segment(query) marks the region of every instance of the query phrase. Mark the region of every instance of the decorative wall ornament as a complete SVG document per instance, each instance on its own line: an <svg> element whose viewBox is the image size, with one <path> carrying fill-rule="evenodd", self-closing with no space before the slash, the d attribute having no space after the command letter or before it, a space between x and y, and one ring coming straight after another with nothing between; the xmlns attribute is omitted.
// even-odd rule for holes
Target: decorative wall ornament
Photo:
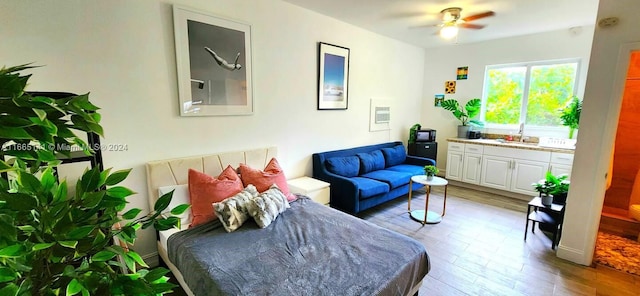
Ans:
<svg viewBox="0 0 640 296"><path fill-rule="evenodd" d="M318 89L318 110L346 110L348 107L348 87L349 65L349 57L350 51L348 48L320 42L319 47Z"/></svg>
<svg viewBox="0 0 640 296"><path fill-rule="evenodd" d="M251 46L251 26L247 24L233 20L226 19L203 13L184 7L174 5L173 9L178 85L181 116L203 116L248 115L253 114L252 73Z"/></svg>
<svg viewBox="0 0 640 296"><path fill-rule="evenodd" d="M456 81L446 81L445 84L445 94L455 94L456 86Z"/></svg>
<svg viewBox="0 0 640 296"><path fill-rule="evenodd" d="M434 106L437 107L442 107L441 104L444 100L445 97L444 94L437 94L435 95Z"/></svg>
<svg viewBox="0 0 640 296"><path fill-rule="evenodd" d="M458 67L457 70L456 76L456 80L466 80L468 75L468 66L463 66L465 67Z"/></svg>

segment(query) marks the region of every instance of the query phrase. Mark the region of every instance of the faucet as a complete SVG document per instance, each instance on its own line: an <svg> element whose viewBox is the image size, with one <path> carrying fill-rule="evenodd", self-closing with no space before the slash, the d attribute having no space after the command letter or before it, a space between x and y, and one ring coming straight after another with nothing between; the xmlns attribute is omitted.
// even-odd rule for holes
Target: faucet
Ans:
<svg viewBox="0 0 640 296"><path fill-rule="evenodd" d="M519 129L518 133L520 137L519 142L523 143L524 141L524 122L522 122L521 124L520 122Z"/></svg>

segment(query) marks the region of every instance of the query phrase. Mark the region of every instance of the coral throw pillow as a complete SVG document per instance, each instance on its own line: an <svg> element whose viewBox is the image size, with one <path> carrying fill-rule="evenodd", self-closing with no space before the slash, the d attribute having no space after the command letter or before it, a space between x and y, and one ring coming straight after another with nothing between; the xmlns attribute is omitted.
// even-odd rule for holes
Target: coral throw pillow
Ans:
<svg viewBox="0 0 640 296"><path fill-rule="evenodd" d="M258 192L262 193L270 188L274 184L276 184L287 198L288 201L292 201L297 198L294 194L290 193L285 175L278 162L275 158L272 158L263 171L252 168L244 164L240 164L239 169L241 181L246 186L252 184L257 188Z"/></svg>
<svg viewBox="0 0 640 296"><path fill-rule="evenodd" d="M193 216L190 228L216 219L216 215L212 207L212 203L219 202L240 192L244 189L240 178L232 167L229 166L216 178L189 168L188 176L189 190L192 214Z"/></svg>

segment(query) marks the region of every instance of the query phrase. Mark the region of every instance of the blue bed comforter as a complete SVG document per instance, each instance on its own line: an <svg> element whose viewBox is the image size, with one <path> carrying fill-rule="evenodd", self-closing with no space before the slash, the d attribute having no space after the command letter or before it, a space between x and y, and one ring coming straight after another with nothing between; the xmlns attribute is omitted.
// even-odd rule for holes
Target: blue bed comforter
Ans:
<svg viewBox="0 0 640 296"><path fill-rule="evenodd" d="M423 245L416 240L319 204L303 197L291 203L291 208L284 212L268 228L260 229L251 219L235 232L227 233L218 220L172 235L168 240L168 254L171 261L178 267L190 289L197 295L407 295L412 287L419 283L430 269L429 258Z"/></svg>

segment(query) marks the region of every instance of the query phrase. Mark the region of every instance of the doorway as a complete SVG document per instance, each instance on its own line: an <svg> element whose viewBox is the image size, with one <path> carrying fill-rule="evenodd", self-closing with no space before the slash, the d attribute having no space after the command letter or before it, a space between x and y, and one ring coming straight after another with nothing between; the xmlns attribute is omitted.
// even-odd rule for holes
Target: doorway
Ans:
<svg viewBox="0 0 640 296"><path fill-rule="evenodd" d="M640 64L640 50L631 51L625 82L616 133L616 138L611 161L611 167L604 200L600 223L598 238L596 242L596 251L595 262L602 263L618 269L633 263L626 260L615 262L607 262L611 259L603 259L603 252L612 248L619 248L619 244L628 245L632 249L636 249L638 253L634 257L640 257L640 216L634 215L636 207L640 207L640 115ZM632 267L631 270L640 270L640 267ZM618 258L629 257L625 255Z"/></svg>

